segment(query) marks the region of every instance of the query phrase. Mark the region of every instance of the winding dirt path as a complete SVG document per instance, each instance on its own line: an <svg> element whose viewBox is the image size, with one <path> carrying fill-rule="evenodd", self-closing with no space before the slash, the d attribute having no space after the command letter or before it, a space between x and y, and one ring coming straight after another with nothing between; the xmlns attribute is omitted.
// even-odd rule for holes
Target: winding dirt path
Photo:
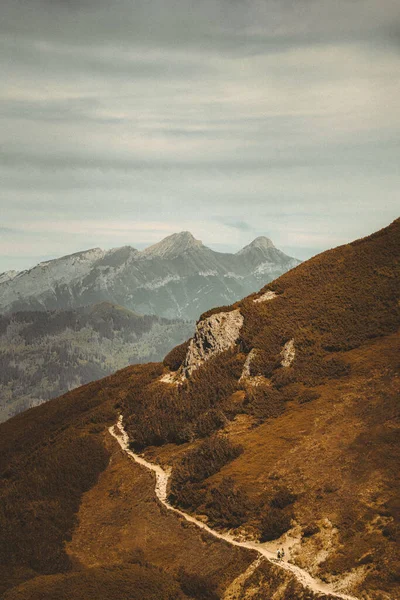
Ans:
<svg viewBox="0 0 400 600"><path fill-rule="evenodd" d="M123 451L127 453L134 461L149 470L155 473L156 478L155 491L158 500L169 510L179 515L189 522L194 524L201 529L206 531L211 535L232 545L256 551L261 556L278 567L291 572L302 585L316 593L330 595L343 600L358 600L353 596L347 595L333 590L331 586L313 578L310 574L294 564L284 561L277 562L274 553L266 549L259 543L251 541L238 541L234 537L227 533L221 533L212 529L207 525L194 517L176 508L170 504L167 499L167 489L168 483L171 473L171 468L164 469L158 465L149 462L139 455L131 451L129 447L129 437L123 426L122 420L122 416L120 416L116 425L109 428L110 434L117 440Z"/></svg>

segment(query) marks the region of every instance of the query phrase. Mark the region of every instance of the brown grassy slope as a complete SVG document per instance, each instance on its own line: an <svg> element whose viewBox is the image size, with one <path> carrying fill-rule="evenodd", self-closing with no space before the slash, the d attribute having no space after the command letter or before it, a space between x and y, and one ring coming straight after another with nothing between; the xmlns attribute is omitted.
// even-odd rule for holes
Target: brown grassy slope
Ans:
<svg viewBox="0 0 400 600"><path fill-rule="evenodd" d="M252 553L218 542L160 508L155 500L153 477L127 458L107 431L106 426L114 423L118 413L118 405L133 386L144 386L162 372L162 365L132 366L105 379L78 389L60 398L15 417L0 427L1 472L0 549L1 553L0 596L9 599L44 599L83 598L96 600L101 597L152 598L186 598L182 589L198 588L201 597L207 591L212 595L217 587L222 589L252 561ZM171 571L171 576L158 571L153 565ZM139 560L142 568L131 566Z"/></svg>
<svg viewBox="0 0 400 600"><path fill-rule="evenodd" d="M218 587L222 588L248 566L252 559L252 554L215 539L195 526L187 523L171 512L166 510L155 501L153 475L128 458L120 449L113 438L109 435L104 439L111 454L110 463L100 477L97 484L85 494L78 513L78 523L67 546L67 551L73 563L79 562L82 568L110 564L128 563L139 551L143 554L144 559L176 575L181 568L215 583Z"/></svg>
<svg viewBox="0 0 400 600"><path fill-rule="evenodd" d="M236 525L247 511L247 524L259 533L261 527L268 527L280 520L282 532L293 517L305 528L317 519L330 519L331 532L307 541L308 550L299 560L319 574L341 573L359 566L359 579L365 578L364 589L395 590L399 583L396 576L397 559L393 551L397 533L398 508L394 499L398 489L398 441L396 373L398 369L395 332L399 325L399 272L400 224L399 219L387 228L367 238L321 254L286 274L261 291L274 290L279 296L265 303L254 303L254 295L236 304L245 317L239 348L246 353L254 347L258 354L251 374L266 377L264 386L253 392L237 381L244 355L232 353L211 360L196 372L189 382L177 390L155 382L140 391L140 400L128 396L123 406L132 440L140 440L141 446L168 441L193 441L199 431L199 419L213 410L230 419L238 413L244 413L225 428L244 448L244 453L211 478L197 482L194 469L181 484L184 495L174 493L177 501L208 514L216 523ZM285 342L294 338L297 356L290 368L280 367L280 353ZM292 490L298 497L286 506L274 506L276 493L287 494ZM332 547L319 566L315 563L316 545L329 543ZM179 440L171 436L170 422L184 424L186 437ZM161 449L157 454L168 461L174 454ZM221 419L214 419L214 429L221 428ZM246 432L245 422L258 428ZM240 436L234 436L236 426L240 426ZM232 398L239 399L233 411ZM384 365L378 358L385 355ZM237 500L232 505L232 492Z"/></svg>
<svg viewBox="0 0 400 600"><path fill-rule="evenodd" d="M399 288L400 262L400 218L388 227L368 237L323 253L302 264L265 287L260 291L275 290L279 297L269 302L255 304L250 296L239 304L245 317L242 340L245 345L263 349L270 354L280 349L284 341L300 334L301 344L300 348L306 354L305 346L324 351L346 350L357 346L370 339L396 331L400 321Z"/></svg>
<svg viewBox="0 0 400 600"><path fill-rule="evenodd" d="M130 565L106 566L89 569L83 572L76 572L63 575L43 576L28 582L5 594L4 600L86 600L90 598L98 600L109 600L115 598L122 598L126 600L182 600L186 598L177 582L171 577L152 566L134 564Z"/></svg>
<svg viewBox="0 0 400 600"><path fill-rule="evenodd" d="M251 530L259 527L258 510L261 517L269 512L271 500L279 489L287 489L297 496L292 508L298 535L307 530L314 533L297 548L297 562L320 576L343 574L353 568L366 568L366 578L358 590L384 590L398 598L400 559L398 552L400 516L399 496L400 484L399 456L400 436L399 408L400 382L397 376L399 370L400 340L397 333L348 352L346 358L352 366L352 375L317 386L319 397L307 403L291 402L283 415L266 421L256 428L235 430L234 425L230 430L230 439L244 448L245 452L206 482L206 490L221 486L224 478L231 477L239 489L245 490L254 504L247 520ZM315 561L325 550L327 555L318 566Z"/></svg>
<svg viewBox="0 0 400 600"><path fill-rule="evenodd" d="M261 352L254 374L265 375L271 384L257 397L240 388L239 378L245 355L229 352L208 362L177 393L157 381L163 369L162 364L129 368L102 381L87 386L15 418L0 427L0 473L2 477L0 523L0 554L4 589L36 575L65 572L74 567L63 546L76 529L76 516L83 499L107 465L109 453L100 435L117 414L116 402L122 405L132 437L142 446L175 442L181 444L177 453L172 446L151 450L170 461L193 446L195 436L207 437L223 425L233 441L240 425L243 454L216 474L200 483L209 496L204 507L216 521L229 522L231 510L249 511L246 523L256 531L270 507L291 490L297 498L287 506L272 508L294 517L302 527L310 527L299 560L320 574L345 571L361 564L367 578L357 585L368 591L366 598L378 598L374 590L388 590L395 599L398 586L394 548L397 537L395 491L399 469L395 451L397 443L394 339L391 335L399 324L398 283L399 221L371 237L320 255L267 286L280 294L274 301L254 305L252 296L238 304L245 318L240 348L244 353L255 347ZM279 366L279 353L284 342L295 338L296 360L287 370ZM49 587L43 598L56 598ZM234 506L229 497L230 490L234 491ZM325 561L316 565L316 554ZM316 520L320 533L311 527ZM299 404L299 397L310 401Z"/></svg>
<svg viewBox="0 0 400 600"><path fill-rule="evenodd" d="M332 355L358 346L369 340L395 331L400 323L399 286L400 264L399 259L400 237L400 219L385 229L369 237L324 253L304 263L267 286L261 291L274 290L279 294L274 300L261 303L254 303L254 294L233 306L241 310L244 320L239 346L245 353L254 348L258 350L257 368L252 374L265 376L272 380L273 386L268 402L269 409L263 410L265 403L259 393L253 393L248 410L262 418L282 412L282 404L294 390L284 390L289 382L313 386L327 379L342 376L348 369L340 354ZM200 419L208 416L208 429L217 429L220 425L219 410L230 419L241 407L225 406L228 399L239 387L238 382L245 355L229 352L209 361L191 376L191 380L178 388L168 388L162 383L156 382L133 390L125 405L128 430L138 448L170 442L180 443L189 441L204 427ZM296 346L296 361L291 369L280 368L280 352L285 342L294 338ZM182 347L178 347L168 365L180 365Z"/></svg>
<svg viewBox="0 0 400 600"><path fill-rule="evenodd" d="M141 373L147 372L150 379L155 375L154 365L131 367L101 381L89 384L62 397L30 410L0 425L0 590L39 573L56 573L71 569L70 561L64 549L64 541L70 537L82 496L96 481L98 476L108 463L109 453L103 443L100 433L115 420L117 412L114 406L115 402Z"/></svg>

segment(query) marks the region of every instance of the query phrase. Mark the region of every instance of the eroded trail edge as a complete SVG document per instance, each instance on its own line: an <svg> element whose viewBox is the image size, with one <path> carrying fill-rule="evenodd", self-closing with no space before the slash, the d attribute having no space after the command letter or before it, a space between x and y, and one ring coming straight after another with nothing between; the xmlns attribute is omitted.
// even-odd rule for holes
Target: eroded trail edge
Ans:
<svg viewBox="0 0 400 600"><path fill-rule="evenodd" d="M149 462L139 455L134 453L129 447L129 437L123 426L122 416L120 416L116 425L109 428L109 432L117 441L124 452L137 463L154 473L156 481L155 488L155 494L159 501L169 510L179 515L189 522L213 536L226 542L232 545L255 551L261 556L266 559L277 567L285 570L291 572L302 585L316 593L330 595L343 600L358 600L356 597L344 594L333 590L331 586L313 578L310 574L294 564L287 562L277 562L274 553L263 547L262 544L252 541L238 541L233 536L228 533L220 533L194 517L176 508L169 503L167 499L167 489L168 483L171 473L171 469L164 469L160 466Z"/></svg>

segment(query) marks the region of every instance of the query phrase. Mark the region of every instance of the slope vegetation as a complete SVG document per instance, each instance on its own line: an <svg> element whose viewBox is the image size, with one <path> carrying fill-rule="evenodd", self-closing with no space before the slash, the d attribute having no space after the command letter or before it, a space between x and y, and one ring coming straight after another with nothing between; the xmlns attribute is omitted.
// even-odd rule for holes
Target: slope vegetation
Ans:
<svg viewBox="0 0 400 600"><path fill-rule="evenodd" d="M217 530L230 529L230 535L262 542L271 552L284 546L287 558L337 590L367 600L399 599L399 500L398 358L400 221L378 233L311 259L241 302L211 312L219 317L203 323L211 316L205 313L190 346L184 344L172 351L162 364L136 365L30 410L0 426L0 474L2 478L0 522L0 562L2 566L2 586L6 600L81 598L87 600L101 597L103 587L112 596L136 599L136 590L124 587L130 580L139 591L158 569L153 588L143 591L142 598L162 597L218 598L233 599L272 597L276 600L316 599L278 567L258 561L250 551L232 547L192 528L155 502L152 476L131 463L108 432L122 411L133 449L143 451L149 462L173 467L168 500ZM244 318L235 339L230 328L225 343L221 336L227 332L225 314L233 309Z"/></svg>
<svg viewBox="0 0 400 600"><path fill-rule="evenodd" d="M399 538L399 507L397 501L399 485L398 371L399 277L400 221L365 239L319 255L239 303L203 314L197 331L208 329L202 324L212 316L239 310L244 319L236 345L217 356L210 348L212 337L199 342L198 356L203 351L204 359L189 377L185 377L185 346L175 351L164 360L167 368L177 370L129 393L123 408L133 447L160 446L149 455L174 466L170 498L180 506L206 516L216 526L233 528L266 542L280 538L291 547L292 558L320 577L346 580L349 591L367 590L371 597L397 593L399 559L395 551ZM186 445L180 459L164 445L169 442Z"/></svg>

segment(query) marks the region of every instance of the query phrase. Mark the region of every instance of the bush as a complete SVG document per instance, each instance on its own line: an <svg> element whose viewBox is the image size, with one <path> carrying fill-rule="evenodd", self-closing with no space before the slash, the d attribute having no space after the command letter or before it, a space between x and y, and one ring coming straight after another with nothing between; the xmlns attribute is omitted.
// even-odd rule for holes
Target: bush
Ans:
<svg viewBox="0 0 400 600"><path fill-rule="evenodd" d="M171 493L179 500L180 489L188 482L193 483L198 483L203 481L220 470L226 464L241 454L243 448L234 445L225 437L220 437L216 435L203 441L198 447L191 450L185 454L178 467L175 468L171 478Z"/></svg>
<svg viewBox="0 0 400 600"><path fill-rule="evenodd" d="M270 378L274 370L279 367L280 361L278 357L267 352L263 350L257 350L251 360L250 365L250 375L253 376L261 375L267 378Z"/></svg>
<svg viewBox="0 0 400 600"><path fill-rule="evenodd" d="M185 359L186 355L190 342L190 340L188 340L172 349L165 357L163 361L164 366L168 367L172 371L177 371L180 367Z"/></svg>
<svg viewBox="0 0 400 600"><path fill-rule="evenodd" d="M234 482L231 477L225 477L219 486L211 488L206 506L207 513L214 523L218 526L231 528L235 528L243 524L248 519L248 514L252 512L253 507L245 491L244 490L235 488Z"/></svg>
<svg viewBox="0 0 400 600"><path fill-rule="evenodd" d="M196 573L189 573L181 567L178 572L178 578L182 591L191 598L202 600L218 600L220 596L216 593L216 583Z"/></svg>
<svg viewBox="0 0 400 600"><path fill-rule="evenodd" d="M271 541L277 539L291 528L291 515L287 512L285 512L277 508L269 508L264 516L262 517L260 525L260 541L262 542Z"/></svg>
<svg viewBox="0 0 400 600"><path fill-rule="evenodd" d="M298 398L299 403L302 404L318 399L321 395L316 391L311 389L307 389L301 393Z"/></svg>
<svg viewBox="0 0 400 600"><path fill-rule="evenodd" d="M284 387L296 382L296 372L294 368L290 367L282 367L273 372L272 380L275 387L279 390Z"/></svg>
<svg viewBox="0 0 400 600"><path fill-rule="evenodd" d="M159 365L150 365L136 381L124 403L123 412L126 422L126 427L134 448L139 451L150 445L161 445L169 442L181 444L192 440L198 431L201 435L207 435L206 431L212 431L219 427L218 423L224 418L222 407L224 403L237 389L245 358L239 355L232 349L209 360L193 373L190 379L180 386L167 386L156 379L163 373Z"/></svg>
<svg viewBox="0 0 400 600"><path fill-rule="evenodd" d="M269 418L276 418L284 412L285 408L284 398L279 391L271 387L263 386L256 386L258 387L248 388L247 395L248 401L245 411L257 418L261 422Z"/></svg>
<svg viewBox="0 0 400 600"><path fill-rule="evenodd" d="M274 508L283 509L292 504L296 501L297 495L293 493L287 488L281 488L275 495L270 502L270 506Z"/></svg>
<svg viewBox="0 0 400 600"><path fill-rule="evenodd" d="M210 409L198 418L195 426L195 430L199 437L206 437L213 433L221 427L226 421L224 414L221 410L214 409Z"/></svg>

